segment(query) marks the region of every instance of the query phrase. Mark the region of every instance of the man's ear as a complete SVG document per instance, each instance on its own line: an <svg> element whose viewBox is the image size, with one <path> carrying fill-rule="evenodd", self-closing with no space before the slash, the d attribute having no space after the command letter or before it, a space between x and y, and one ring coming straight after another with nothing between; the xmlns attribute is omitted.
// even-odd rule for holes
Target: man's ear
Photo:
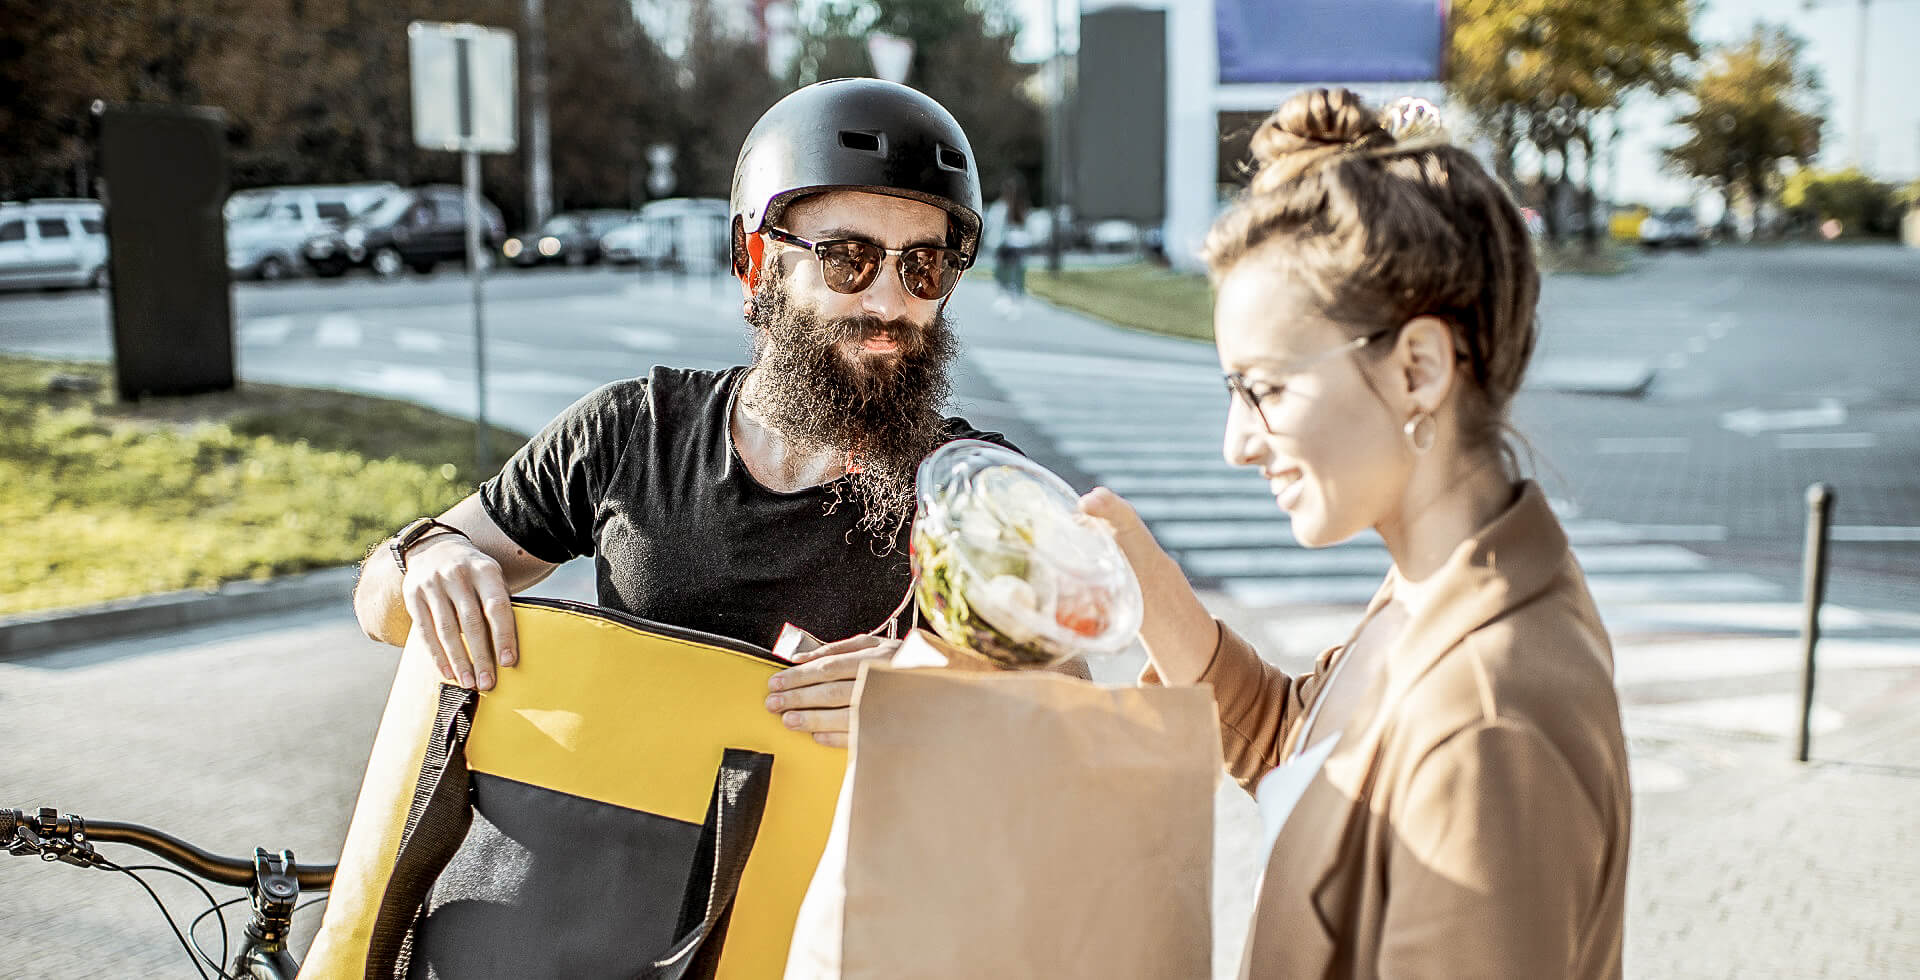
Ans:
<svg viewBox="0 0 1920 980"><path fill-rule="evenodd" d="M764 271L765 253L765 240L760 234L746 235L739 230L739 221L735 221L735 255L734 272L742 287L743 301L743 317L750 319L752 314L753 301L760 277Z"/></svg>
<svg viewBox="0 0 1920 980"><path fill-rule="evenodd" d="M1422 315L1411 320L1401 329L1394 353L1398 376L1403 379L1405 397L1423 412L1431 413L1446 401L1456 377L1457 359L1452 329L1446 322L1436 317Z"/></svg>

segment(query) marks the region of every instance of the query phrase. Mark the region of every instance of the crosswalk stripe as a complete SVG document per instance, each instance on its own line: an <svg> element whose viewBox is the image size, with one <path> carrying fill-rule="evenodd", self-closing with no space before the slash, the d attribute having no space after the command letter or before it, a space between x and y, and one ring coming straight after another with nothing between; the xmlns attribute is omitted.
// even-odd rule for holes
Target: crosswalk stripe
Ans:
<svg viewBox="0 0 1920 980"><path fill-rule="evenodd" d="M1138 496L1130 498L1130 502L1143 519L1150 521L1165 519L1222 518L1278 518L1282 516L1271 496L1262 491L1253 495L1235 496L1207 495L1167 496Z"/></svg>
<svg viewBox="0 0 1920 980"><path fill-rule="evenodd" d="M1742 601L1779 598L1781 591L1777 586L1751 575L1739 573L1694 573L1685 575L1599 576L1588 579L1589 588L1597 603L1638 603L1662 600L1679 601L1722 600ZM1370 600L1382 582L1379 576L1326 576L1307 578L1236 578L1225 581L1221 591L1242 605L1325 604L1361 604Z"/></svg>
<svg viewBox="0 0 1920 980"><path fill-rule="evenodd" d="M1175 475L1154 475L1116 474L1102 480L1109 488L1123 495L1170 493L1231 493L1256 489L1264 495L1267 489L1266 482L1251 470L1242 470L1231 474Z"/></svg>
<svg viewBox="0 0 1920 980"><path fill-rule="evenodd" d="M1182 555L1182 565L1197 574L1219 577L1259 577L1277 575L1312 575L1355 572L1384 572L1393 562L1385 547L1361 545L1334 549L1264 548L1251 547L1187 550ZM1589 575L1672 573L1698 572L1709 568L1707 560L1693 551L1670 544L1634 544L1630 545L1597 545L1575 549L1576 559Z"/></svg>
<svg viewBox="0 0 1920 980"><path fill-rule="evenodd" d="M285 341L294 327L293 317L283 316L269 316L249 319L239 325L239 340L244 344L277 345Z"/></svg>
<svg viewBox="0 0 1920 980"><path fill-rule="evenodd" d="M1011 406L1029 420L1078 470L1128 498L1159 540L1191 575L1213 582L1232 600L1246 605L1347 606L1364 604L1374 596L1393 561L1376 532L1368 531L1331 547L1305 550L1295 540L1288 516L1277 507L1266 483L1255 470L1228 465L1219 453L1228 407L1213 364L1004 350L975 352L981 366L1001 385ZM1742 610L1790 606L1784 587L1752 574L1724 571L1687 545L1727 540L1728 529L1720 525L1637 524L1585 518L1572 502L1557 499L1552 504L1609 622L1655 604L1690 622L1704 618L1732 632L1776 631L1777 624L1745 627ZM1613 439L1603 444L1610 451L1672 451L1675 441ZM1884 535L1905 540L1912 529L1900 528Z"/></svg>
<svg viewBox="0 0 1920 980"><path fill-rule="evenodd" d="M346 314L330 314L321 319L315 331L315 342L317 346L328 348L353 348L359 346L362 334L360 322L356 317Z"/></svg>

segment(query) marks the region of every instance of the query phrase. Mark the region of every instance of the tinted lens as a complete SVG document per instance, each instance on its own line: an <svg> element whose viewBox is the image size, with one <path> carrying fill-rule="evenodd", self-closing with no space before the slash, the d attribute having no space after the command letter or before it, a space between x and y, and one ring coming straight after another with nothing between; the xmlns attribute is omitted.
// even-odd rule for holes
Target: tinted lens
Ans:
<svg viewBox="0 0 1920 980"><path fill-rule="evenodd" d="M922 247L908 250L899 258L903 285L909 293L922 300L936 300L945 297L951 290L960 272L959 255L946 248Z"/></svg>
<svg viewBox="0 0 1920 980"><path fill-rule="evenodd" d="M819 252L825 284L836 292L851 293L865 289L873 280L883 255L877 247L860 242L837 242L820 246Z"/></svg>

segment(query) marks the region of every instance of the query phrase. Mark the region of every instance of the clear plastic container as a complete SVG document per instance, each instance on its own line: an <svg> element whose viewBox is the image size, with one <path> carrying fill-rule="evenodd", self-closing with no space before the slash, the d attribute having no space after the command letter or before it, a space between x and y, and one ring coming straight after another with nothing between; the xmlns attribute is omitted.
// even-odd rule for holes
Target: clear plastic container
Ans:
<svg viewBox="0 0 1920 980"><path fill-rule="evenodd" d="M917 476L918 511L911 539L920 611L942 637L1011 668L1051 667L1074 657L1108 655L1124 650L1138 634L1143 605L1137 580L1106 525L1078 512L1078 494L1056 475L1023 456L987 442L964 439L941 446L920 465Z"/></svg>

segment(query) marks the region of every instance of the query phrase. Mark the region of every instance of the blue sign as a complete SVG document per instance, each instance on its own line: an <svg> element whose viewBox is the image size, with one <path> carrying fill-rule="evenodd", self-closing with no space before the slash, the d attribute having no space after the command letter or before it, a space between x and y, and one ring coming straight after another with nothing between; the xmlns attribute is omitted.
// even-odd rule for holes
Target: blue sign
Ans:
<svg viewBox="0 0 1920 980"><path fill-rule="evenodd" d="M1215 0L1220 83L1399 82L1442 80L1446 37L1444 0Z"/></svg>

